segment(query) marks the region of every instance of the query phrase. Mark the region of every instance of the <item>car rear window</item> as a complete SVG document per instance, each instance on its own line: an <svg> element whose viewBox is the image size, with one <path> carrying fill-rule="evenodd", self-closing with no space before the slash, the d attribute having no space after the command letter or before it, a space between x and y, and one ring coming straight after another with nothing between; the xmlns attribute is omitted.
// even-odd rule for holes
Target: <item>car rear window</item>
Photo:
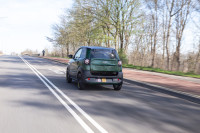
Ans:
<svg viewBox="0 0 200 133"><path fill-rule="evenodd" d="M116 50L112 49L92 49L91 51L90 58L94 58L107 59L118 59L119 60L118 54L117 54Z"/></svg>

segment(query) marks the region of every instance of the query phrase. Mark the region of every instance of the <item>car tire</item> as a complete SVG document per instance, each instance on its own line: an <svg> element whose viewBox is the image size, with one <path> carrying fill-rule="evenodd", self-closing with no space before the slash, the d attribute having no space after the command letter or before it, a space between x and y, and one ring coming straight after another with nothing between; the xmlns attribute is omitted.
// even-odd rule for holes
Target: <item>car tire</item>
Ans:
<svg viewBox="0 0 200 133"><path fill-rule="evenodd" d="M121 90L122 84L116 84L118 85L113 85L114 90L118 91Z"/></svg>
<svg viewBox="0 0 200 133"><path fill-rule="evenodd" d="M72 79L69 74L69 71L66 71L66 81L67 83L71 83L72 81Z"/></svg>
<svg viewBox="0 0 200 133"><path fill-rule="evenodd" d="M81 90L85 89L85 85L82 81L82 77L81 73L78 73L77 78L77 86L79 90Z"/></svg>

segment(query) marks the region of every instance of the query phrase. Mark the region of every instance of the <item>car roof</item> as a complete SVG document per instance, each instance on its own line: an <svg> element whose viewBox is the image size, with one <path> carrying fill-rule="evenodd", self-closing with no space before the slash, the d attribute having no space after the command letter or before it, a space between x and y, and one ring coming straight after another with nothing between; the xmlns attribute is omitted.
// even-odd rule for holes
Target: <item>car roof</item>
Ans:
<svg viewBox="0 0 200 133"><path fill-rule="evenodd" d="M84 48L97 49L115 49L113 48L104 47L96 46L83 46L80 48Z"/></svg>

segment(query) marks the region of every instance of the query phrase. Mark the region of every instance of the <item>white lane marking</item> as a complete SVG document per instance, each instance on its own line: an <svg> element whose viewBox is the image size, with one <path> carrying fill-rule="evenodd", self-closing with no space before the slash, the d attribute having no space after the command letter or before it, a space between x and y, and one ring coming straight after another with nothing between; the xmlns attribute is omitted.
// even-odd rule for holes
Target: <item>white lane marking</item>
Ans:
<svg viewBox="0 0 200 133"><path fill-rule="evenodd" d="M94 131L92 131L92 130L79 116L74 112L72 108L68 106L66 102L50 87L42 78L37 72L38 71L34 70L35 68L31 65L24 59L22 58L24 57L19 56L24 62L37 76L47 87L54 95L63 105L74 117L80 124L85 130L87 133L94 133Z"/></svg>
<svg viewBox="0 0 200 133"><path fill-rule="evenodd" d="M57 74L66 74L64 72L59 70L53 69L49 68L51 69L47 69Z"/></svg>
<svg viewBox="0 0 200 133"><path fill-rule="evenodd" d="M105 133L109 133L101 126L93 119L84 111L74 102L66 95L57 87L43 75L36 69L35 69L43 78L57 90L60 94L74 106L80 113L94 125L100 132Z"/></svg>
<svg viewBox="0 0 200 133"><path fill-rule="evenodd" d="M104 133L108 133L108 131L107 131L101 126L92 118L84 111L74 102L66 95L57 87L50 81L42 74L33 66L24 59L28 64L30 64L31 67L39 74L40 74L40 76L44 78L47 82L55 88L67 101L68 99L68 102L72 104L80 113L94 125L100 132Z"/></svg>

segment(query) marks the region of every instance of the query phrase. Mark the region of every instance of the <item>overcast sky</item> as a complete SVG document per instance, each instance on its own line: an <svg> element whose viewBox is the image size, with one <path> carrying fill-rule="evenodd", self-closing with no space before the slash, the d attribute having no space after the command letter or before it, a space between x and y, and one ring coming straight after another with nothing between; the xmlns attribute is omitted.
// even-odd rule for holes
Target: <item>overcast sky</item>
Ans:
<svg viewBox="0 0 200 133"><path fill-rule="evenodd" d="M51 36L52 34L52 30L51 28L52 24L59 23L59 16L61 16L64 12L66 8L70 8L73 4L73 0L0 0L0 51L4 51L3 52L8 54L12 52L16 52L19 53L26 49L29 49L41 51L45 48L50 47L53 45L47 41L45 37L46 36Z"/></svg>

